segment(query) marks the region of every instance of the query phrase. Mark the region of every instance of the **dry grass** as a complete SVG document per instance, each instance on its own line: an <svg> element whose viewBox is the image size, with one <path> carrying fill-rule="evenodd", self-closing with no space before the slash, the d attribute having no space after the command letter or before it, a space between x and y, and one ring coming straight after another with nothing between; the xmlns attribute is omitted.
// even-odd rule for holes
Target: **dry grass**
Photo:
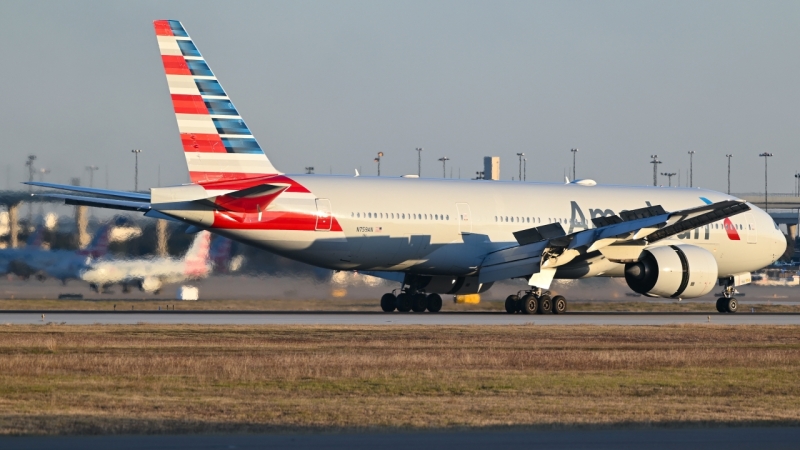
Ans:
<svg viewBox="0 0 800 450"><path fill-rule="evenodd" d="M378 300L356 300L342 299L308 300L303 299L265 300L248 299L184 301L168 300L70 300L38 299L0 299L0 310L93 310L118 311L148 311L174 309L180 311L337 311L380 311ZM569 311L578 312L716 312L713 300L699 302L656 299L650 300L626 301L569 302ZM484 301L479 304L455 304L447 298L442 311L504 311L504 303L496 301ZM796 304L774 304L767 302L756 305L741 305L742 312L749 312L751 307L757 312L800 312L800 301Z"/></svg>
<svg viewBox="0 0 800 450"><path fill-rule="evenodd" d="M476 426L537 426L698 423L799 424L800 413L800 327L698 326L639 327L565 327L507 326L480 327L154 326L0 326L0 434L140 433L408 427L417 428Z"/></svg>

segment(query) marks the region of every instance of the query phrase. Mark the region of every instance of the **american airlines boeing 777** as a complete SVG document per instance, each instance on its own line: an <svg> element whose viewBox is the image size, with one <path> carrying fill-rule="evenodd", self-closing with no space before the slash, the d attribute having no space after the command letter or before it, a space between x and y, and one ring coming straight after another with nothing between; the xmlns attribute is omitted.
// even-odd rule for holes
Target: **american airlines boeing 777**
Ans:
<svg viewBox="0 0 800 450"><path fill-rule="evenodd" d="M749 282L750 272L775 262L785 250L786 240L768 214L752 205L731 196L710 190L598 185L589 179L560 184L437 179L309 175L286 175L274 167L179 21L157 20L155 30L192 184L150 189L150 194L41 183L30 184L73 191L80 194L52 194L68 203L143 212L148 217L180 221L299 261L334 270L361 271L401 283L398 295L387 293L379 300L383 311L440 311L443 294L479 293L488 290L496 281L514 278L527 279L528 289L508 296L505 309L510 313L561 313L567 310L566 299L549 291L553 279L575 279L600 276L625 278L631 290L651 297L690 298L706 295L719 283L724 291L716 306L720 312L736 312L735 286Z"/></svg>

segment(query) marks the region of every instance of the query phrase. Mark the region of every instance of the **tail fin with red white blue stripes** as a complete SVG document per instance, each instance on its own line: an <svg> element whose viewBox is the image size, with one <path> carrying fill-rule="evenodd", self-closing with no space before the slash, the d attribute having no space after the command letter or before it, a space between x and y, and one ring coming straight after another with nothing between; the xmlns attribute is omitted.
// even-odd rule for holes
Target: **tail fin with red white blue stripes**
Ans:
<svg viewBox="0 0 800 450"><path fill-rule="evenodd" d="M203 184L209 182L244 179L279 173L271 163L179 21L171 20L156 20L154 26L185 155L192 182Z"/></svg>

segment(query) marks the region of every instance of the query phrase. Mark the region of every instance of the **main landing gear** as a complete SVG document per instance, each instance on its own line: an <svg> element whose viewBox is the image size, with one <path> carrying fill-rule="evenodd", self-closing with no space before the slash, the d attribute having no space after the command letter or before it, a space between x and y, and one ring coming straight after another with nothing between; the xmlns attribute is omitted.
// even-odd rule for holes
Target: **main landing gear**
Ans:
<svg viewBox="0 0 800 450"><path fill-rule="evenodd" d="M396 296L394 292L385 294L381 298L381 309L385 312L392 312L396 310L400 312L425 312L426 310L430 312L440 312L443 303L441 296L435 293L426 295L424 292L414 292L405 290Z"/></svg>
<svg viewBox="0 0 800 450"><path fill-rule="evenodd" d="M735 298L733 297L737 292L733 283L727 283L724 287L722 293L723 297L718 298L716 302L716 308L718 312L723 313L733 313L737 312L738 308L738 304Z"/></svg>
<svg viewBox="0 0 800 450"><path fill-rule="evenodd" d="M537 288L537 289L519 292L515 295L508 296L505 303L505 309L510 315L519 312L526 314L542 314L549 313L560 314L566 312L567 304L566 298L560 295L552 296L551 292Z"/></svg>

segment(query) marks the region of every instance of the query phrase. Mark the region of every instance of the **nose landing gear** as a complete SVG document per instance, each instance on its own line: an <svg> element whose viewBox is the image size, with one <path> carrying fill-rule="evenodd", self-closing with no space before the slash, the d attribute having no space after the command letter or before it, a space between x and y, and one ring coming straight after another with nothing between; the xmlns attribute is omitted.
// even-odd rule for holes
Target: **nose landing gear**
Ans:
<svg viewBox="0 0 800 450"><path fill-rule="evenodd" d="M738 311L738 304L734 296L737 292L733 283L725 283L722 293L723 296L717 299L716 304L716 308L718 312L723 313L734 313Z"/></svg>
<svg viewBox="0 0 800 450"><path fill-rule="evenodd" d="M519 312L527 314L542 314L549 313L560 314L566 312L567 306L567 302L565 297L558 295L551 297L551 292L537 288L532 290L518 292L517 294L508 296L505 303L506 312L513 314Z"/></svg>

